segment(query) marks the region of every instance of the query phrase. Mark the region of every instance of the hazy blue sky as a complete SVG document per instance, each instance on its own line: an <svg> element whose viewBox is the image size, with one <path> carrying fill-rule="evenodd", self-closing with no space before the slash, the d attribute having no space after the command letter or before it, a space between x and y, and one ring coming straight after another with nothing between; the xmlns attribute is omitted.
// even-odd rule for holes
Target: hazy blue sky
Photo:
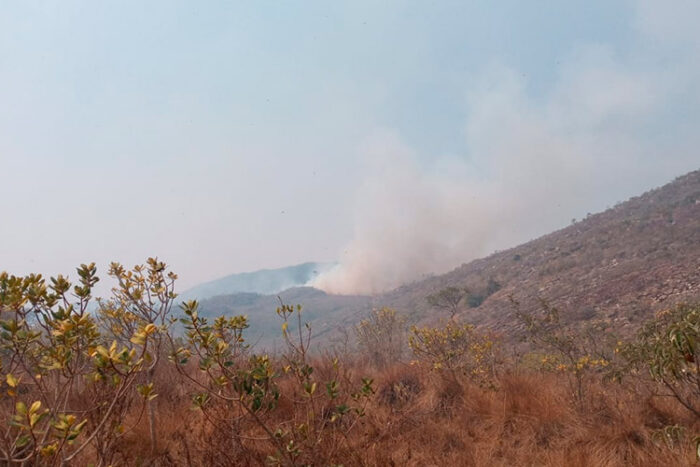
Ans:
<svg viewBox="0 0 700 467"><path fill-rule="evenodd" d="M314 260L342 260L354 271L352 282L372 269L389 281L335 287L340 291L382 289L432 270L444 270L488 251L533 237L700 166L697 149L700 112L698 2L595 1L349 2L50 2L0 2L0 271L65 273L81 262L118 260L130 264L156 254L180 273L183 287L234 272ZM508 217L490 218L493 209L508 213Z"/></svg>

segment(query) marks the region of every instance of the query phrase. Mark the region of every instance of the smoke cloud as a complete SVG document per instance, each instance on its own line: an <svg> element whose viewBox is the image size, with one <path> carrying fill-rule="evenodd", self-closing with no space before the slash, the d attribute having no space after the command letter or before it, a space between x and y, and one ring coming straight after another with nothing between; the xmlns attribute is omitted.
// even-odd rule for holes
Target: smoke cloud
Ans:
<svg viewBox="0 0 700 467"><path fill-rule="evenodd" d="M367 163L365 182L357 193L354 235L341 254L339 265L316 280L313 285L331 293L379 293L429 274L445 272L462 263L517 244L567 225L575 217L579 218L664 183L697 167L697 137L692 129L700 120L696 107L699 102L697 53L700 41L678 43L684 36L677 30L666 43L661 38L678 24L673 14L666 14L666 23L661 22L656 8L643 2L636 19L640 32L639 44L654 44L633 57L620 57L607 46L593 45L575 51L563 62L549 90L533 98L526 76L495 62L469 83L466 104L469 116L465 126L465 155L438 157L416 153L402 141L401 136L388 130L371 139L363 153ZM679 106L687 111L683 119L673 118Z"/></svg>

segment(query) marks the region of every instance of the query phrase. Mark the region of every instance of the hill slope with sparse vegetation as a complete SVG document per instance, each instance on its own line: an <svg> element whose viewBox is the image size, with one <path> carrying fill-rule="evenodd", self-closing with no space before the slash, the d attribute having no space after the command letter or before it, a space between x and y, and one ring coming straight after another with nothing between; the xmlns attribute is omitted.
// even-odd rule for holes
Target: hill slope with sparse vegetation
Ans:
<svg viewBox="0 0 700 467"><path fill-rule="evenodd" d="M633 328L659 310L679 302L700 298L700 171L693 171L666 185L631 199L601 213L589 216L565 228L524 244L463 265L453 271L402 287L377 299L383 303L411 314L421 320L436 310L426 302L426 296L448 287L466 288L479 299L478 307L470 307L466 299L458 312L468 320L506 331L512 327L513 297L526 311L540 307L540 298L560 308L564 318L570 322L596 318L609 319L616 329ZM499 284L490 296L487 291L490 281Z"/></svg>
<svg viewBox="0 0 700 467"><path fill-rule="evenodd" d="M526 311L537 310L543 300L561 309L565 321L583 322L593 319L606 319L616 329L629 333L654 312L677 303L700 298L700 171L693 171L668 184L576 222L565 228L524 244L463 265L448 273L431 277L374 297L346 297L317 292L312 301L291 293L281 294L286 303L304 303L312 311L308 316L319 335L332 336L334 328L342 328L356 321L371 308L386 306L396 309L416 322L428 322L449 316L447 312L429 304L428 296L450 287L468 290L456 311L459 316L472 322L509 333L515 327L513 298ZM250 317L253 330L263 336L276 336L276 329L268 324L274 320L273 307L277 297L249 296L244 304L240 302L242 295L229 295L202 301L201 308L208 315L244 313Z"/></svg>

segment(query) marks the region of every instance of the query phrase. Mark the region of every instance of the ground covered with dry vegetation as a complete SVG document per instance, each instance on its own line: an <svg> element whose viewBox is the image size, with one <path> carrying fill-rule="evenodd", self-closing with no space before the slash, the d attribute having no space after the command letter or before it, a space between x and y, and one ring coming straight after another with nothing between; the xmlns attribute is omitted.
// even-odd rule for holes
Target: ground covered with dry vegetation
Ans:
<svg viewBox="0 0 700 467"><path fill-rule="evenodd" d="M66 278L18 277L0 273L0 356L2 367L0 462L7 465L321 465L490 465L696 465L700 430L700 305L680 305L656 315L631 337L617 338L607 323L592 322L574 331L559 319L559 310L544 301L537 312L521 311L513 299L513 319L521 323L522 335L497 335L462 321L455 314L431 325L415 325L392 309L377 309L352 328L342 345L317 347L301 306L280 303L276 310L283 344L274 352L262 354L246 341L247 317L201 318L195 301L174 308L176 276L162 263L153 259L130 270L114 263L109 272L117 284L111 297L92 310L91 290L97 281L95 265L82 266L73 285Z"/></svg>

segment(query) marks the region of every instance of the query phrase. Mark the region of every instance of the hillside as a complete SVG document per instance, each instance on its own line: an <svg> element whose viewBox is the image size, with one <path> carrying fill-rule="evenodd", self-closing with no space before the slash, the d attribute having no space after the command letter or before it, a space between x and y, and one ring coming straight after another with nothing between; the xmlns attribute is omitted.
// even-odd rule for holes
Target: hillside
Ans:
<svg viewBox="0 0 700 467"><path fill-rule="evenodd" d="M226 295L240 293L274 294L289 288L303 286L324 271L332 267L332 263L307 262L302 264L274 269L265 269L257 271L233 274L222 278L201 284L187 290L179 295L180 300L203 299L219 295Z"/></svg>
<svg viewBox="0 0 700 467"><path fill-rule="evenodd" d="M212 297L201 302L200 309L203 316L216 317L214 316L240 314L248 316L250 324L249 341L263 345L274 344L280 333L281 320L274 312L279 305L281 299L283 303L293 305L302 304L305 320L313 324L313 331L316 338L323 339L331 332L335 331L339 323L347 321L357 321L372 309L372 298L363 296L344 296L330 295L320 290L309 287L298 287L286 290L277 295L264 295L252 293L242 293ZM290 322L290 330L295 329L295 324Z"/></svg>
<svg viewBox="0 0 700 467"><path fill-rule="evenodd" d="M490 279L501 287L474 309L462 304L460 315L471 322L507 332L514 328L512 296L519 302L523 311L536 310L541 298L560 308L565 319L572 322L596 318L609 319L613 327L624 332L631 329L658 310L678 302L700 299L700 171L694 171L656 189L525 244L465 264L446 274L431 277L374 297L337 296L306 288L287 291L281 294L284 303L303 304L318 336L326 335L335 328L346 327L355 323L372 307L389 306L409 316L412 321L425 322L448 316L445 312L432 309L425 300L428 295L449 286L466 287L473 293L483 295ZM242 313L251 316L253 334L267 338L277 335L280 326L273 311L279 302L275 296L239 294L212 298L201 303L203 312L208 315Z"/></svg>
<svg viewBox="0 0 700 467"><path fill-rule="evenodd" d="M524 244L463 265L446 274L429 278L397 289L376 299L381 302L411 314L415 319L422 320L434 314L426 302L426 296L448 286L466 287L481 294L490 278L502 287L476 308L462 308L461 315L471 321L502 330L513 329L512 313L514 309L509 297L513 295L525 312L537 309L541 298L560 308L565 319L572 321L600 318L610 319L616 329L628 328L647 318L655 311L681 301L700 299L700 171L694 171L667 184L598 214L592 215L565 228Z"/></svg>

